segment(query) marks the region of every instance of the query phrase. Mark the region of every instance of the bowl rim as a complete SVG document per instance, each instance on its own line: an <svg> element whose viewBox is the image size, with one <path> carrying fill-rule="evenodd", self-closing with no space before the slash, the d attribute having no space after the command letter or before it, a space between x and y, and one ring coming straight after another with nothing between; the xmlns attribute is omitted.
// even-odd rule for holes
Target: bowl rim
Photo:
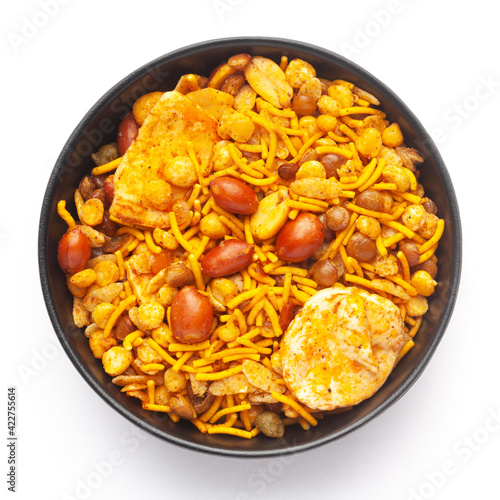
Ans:
<svg viewBox="0 0 500 500"><path fill-rule="evenodd" d="M57 336L65 352L80 374L95 392L109 405L131 422L150 434L169 443L192 450L222 456L241 458L260 458L286 455L313 449L343 437L366 424L385 411L408 391L425 369L441 340L448 325L457 299L461 273L462 251L462 235L458 203L449 173L435 144L416 116L400 98L388 87L369 72L354 62L330 50L305 42L283 38L252 36L218 38L183 46L156 58L130 73L109 89L90 109L79 122L67 140L54 166L47 184L40 215L38 239L38 258L40 282L45 303L50 320ZM126 88L141 76L162 64L203 50L216 49L226 49L229 45L234 46L235 52L240 47L251 44L283 49L291 52L295 49L313 54L336 65L345 67L384 92L410 122L420 136L424 138L429 154L433 157L442 180L449 200L450 213L454 236L453 243L454 259L451 266L450 293L434 336L423 357L397 389L378 406L359 419L339 430L303 444L288 446L280 450L242 450L216 447L192 442L164 432L130 411L106 392L71 345L58 318L54 302L50 293L46 243L48 235L49 218L55 192L59 179L58 174L72 148L92 119L117 92Z"/></svg>

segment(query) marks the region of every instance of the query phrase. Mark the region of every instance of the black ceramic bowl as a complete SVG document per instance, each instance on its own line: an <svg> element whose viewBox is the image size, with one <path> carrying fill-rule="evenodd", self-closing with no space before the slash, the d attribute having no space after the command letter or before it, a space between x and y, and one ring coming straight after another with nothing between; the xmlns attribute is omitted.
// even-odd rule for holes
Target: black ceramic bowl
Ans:
<svg viewBox="0 0 500 500"><path fill-rule="evenodd" d="M443 335L450 318L457 295L461 264L461 232L458 206L449 174L433 142L416 117L393 92L373 76L355 64L325 49L295 41L267 38L232 38L209 41L183 48L154 60L126 77L105 94L89 111L70 136L58 159L48 183L41 213L39 233L39 263L42 289L49 315L61 344L77 369L94 390L117 411L139 427L168 442L199 451L241 457L265 457L302 451L333 441L362 426L389 407L405 393L423 371ZM72 321L72 299L56 259L57 244L67 227L58 216L56 206L59 199L71 200L80 180L93 166L90 154L102 145L116 140L117 127L136 99L147 92L172 90L181 74L194 73L208 76L212 69L232 55L243 52L263 56L279 61L282 55L307 60L315 67L319 76L329 79L346 79L377 96L389 119L400 124L407 145L417 148L425 160L420 180L428 196L436 202L439 217L446 219L446 228L437 253L439 260L439 284L430 302L430 307L417 337L415 346L397 366L384 385L374 396L347 412L329 416L306 433L298 426L288 427L284 438L275 440L261 436L248 440L225 435L202 434L189 422L173 423L166 415L142 410L138 401L121 393L103 370L101 361L94 358L89 348L88 340Z"/></svg>

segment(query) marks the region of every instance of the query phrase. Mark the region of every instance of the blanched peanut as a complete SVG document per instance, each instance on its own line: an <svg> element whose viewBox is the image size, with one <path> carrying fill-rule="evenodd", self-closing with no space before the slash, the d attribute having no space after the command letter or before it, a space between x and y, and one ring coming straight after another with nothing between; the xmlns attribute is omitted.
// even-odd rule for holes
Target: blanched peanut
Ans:
<svg viewBox="0 0 500 500"><path fill-rule="evenodd" d="M116 308L113 304L106 302L102 302L95 307L92 313L92 319L103 331L110 317Z"/></svg>
<svg viewBox="0 0 500 500"><path fill-rule="evenodd" d="M411 204L405 208L405 210L402 216L402 220L404 224L408 228L413 231L418 231L424 224L427 217L427 213L422 205L416 204Z"/></svg>
<svg viewBox="0 0 500 500"><path fill-rule="evenodd" d="M123 283L112 283L112 284L102 287L95 284L89 287L88 291L84 298L84 303L86 307L91 313L97 304L103 302L107 302L112 303L115 298L123 291Z"/></svg>
<svg viewBox="0 0 500 500"><path fill-rule="evenodd" d="M403 142L403 136L400 128L397 123L393 123L382 132L382 140L384 145L390 148L394 148L400 146Z"/></svg>
<svg viewBox="0 0 500 500"><path fill-rule="evenodd" d="M326 179L326 172L324 166L318 161L309 161L302 164L296 174L295 179L298 180L306 178L317 178Z"/></svg>
<svg viewBox="0 0 500 500"><path fill-rule="evenodd" d="M179 392L185 389L187 385L187 381L185 377L181 371L177 372L172 369L174 368L169 368L165 371L164 378L164 383L166 388L171 392Z"/></svg>
<svg viewBox="0 0 500 500"><path fill-rule="evenodd" d="M208 291L210 298L222 306L222 310L225 310L226 303L231 300L238 295L238 289L236 285L232 280L225 278L216 278L211 280L208 286Z"/></svg>
<svg viewBox="0 0 500 500"><path fill-rule="evenodd" d="M129 367L131 362L133 358L132 353L124 348L119 346L114 346L116 347L112 347L103 354L102 359L104 369L108 374L112 376L116 376L121 374Z"/></svg>
<svg viewBox="0 0 500 500"><path fill-rule="evenodd" d="M252 120L247 116L231 109L224 112L219 121L217 128L217 132L221 138L226 139L230 138L237 142L247 142L253 134L255 130L255 126Z"/></svg>
<svg viewBox="0 0 500 500"><path fill-rule="evenodd" d="M179 247L179 243L171 233L163 230L159 228L155 228L153 232L153 238L156 243L160 246L166 249L171 250L175 250Z"/></svg>
<svg viewBox="0 0 500 500"><path fill-rule="evenodd" d="M328 89L328 96L333 99L339 104L341 108L346 108L352 106L354 102L354 97L351 91L347 86L339 84L333 84Z"/></svg>
<svg viewBox="0 0 500 500"><path fill-rule="evenodd" d="M112 337L105 335L103 330L98 330L92 334L89 339L89 345L94 357L98 359L102 359L105 353L110 349L117 345L117 341Z"/></svg>
<svg viewBox="0 0 500 500"><path fill-rule="evenodd" d="M139 126L143 124L146 118L149 114L151 110L156 104L163 94L162 92L151 92L140 97L136 100L133 106L132 111L135 119Z"/></svg>
<svg viewBox="0 0 500 500"><path fill-rule="evenodd" d="M318 109L322 115L323 114L330 115L334 117L338 117L341 106L338 101L327 95L322 95L317 103Z"/></svg>
<svg viewBox="0 0 500 500"><path fill-rule="evenodd" d="M167 347L170 342L175 342L175 338L174 338L170 329L164 322L160 326L152 330L151 334L153 339L162 347Z"/></svg>
<svg viewBox="0 0 500 500"><path fill-rule="evenodd" d="M378 220L372 217L362 215L357 218L356 223L356 227L360 232L373 239L377 238L381 230L381 226Z"/></svg>
<svg viewBox="0 0 500 500"><path fill-rule="evenodd" d="M172 190L171 185L161 179L156 179L147 183L145 189L145 194L150 203L154 206L153 207L159 210L166 210L169 206L172 199Z"/></svg>
<svg viewBox="0 0 500 500"><path fill-rule="evenodd" d="M288 82L293 88L299 88L303 85L309 80L316 77L316 71L313 66L309 63L301 59L294 59L288 63L285 71L285 75Z"/></svg>
<svg viewBox="0 0 500 500"><path fill-rule="evenodd" d="M194 185L198 180L196 168L189 156L179 156L169 160L163 171L167 181L176 186L188 188Z"/></svg>
<svg viewBox="0 0 500 500"><path fill-rule="evenodd" d="M228 321L228 322L222 325L215 330L220 340L227 342L231 342L235 340L239 336L240 332L237 326L232 321Z"/></svg>
<svg viewBox="0 0 500 500"><path fill-rule="evenodd" d="M254 108L257 96L257 94L249 84L244 84L234 96L234 102L233 106L235 110L239 112L243 112L251 110Z"/></svg>
<svg viewBox="0 0 500 500"><path fill-rule="evenodd" d="M78 272L71 276L69 279L70 282L77 287L84 288L88 287L93 284L96 279L96 272L92 269L85 269Z"/></svg>
<svg viewBox="0 0 500 500"><path fill-rule="evenodd" d="M161 356L150 346L146 338L137 348L137 355L139 359L145 363L160 363L162 360Z"/></svg>
<svg viewBox="0 0 500 500"><path fill-rule="evenodd" d="M93 269L96 275L96 284L100 286L106 286L110 284L118 281L119 277L119 270L118 265L111 261L101 261L96 264Z"/></svg>
<svg viewBox="0 0 500 500"><path fill-rule="evenodd" d="M259 203L258 210L251 216L250 223L250 228L253 236L263 241L277 234L287 221L290 210L287 201L290 197L288 189L281 189L263 198Z"/></svg>
<svg viewBox="0 0 500 500"><path fill-rule="evenodd" d="M428 309L428 303L425 297L421 295L416 295L418 296L411 297L407 303L406 302L407 314L410 316L420 316L426 313Z"/></svg>
<svg viewBox="0 0 500 500"><path fill-rule="evenodd" d="M287 81L285 75L279 66L272 60L259 56L254 56L246 66L244 72L246 79L250 85L257 93L274 106L278 108L284 108L289 107L293 94L293 90Z"/></svg>
<svg viewBox="0 0 500 500"><path fill-rule="evenodd" d="M231 66L227 63L222 63L212 71L212 73L209 77L207 83L208 88L220 89L223 83L226 79L237 71L235 68Z"/></svg>
<svg viewBox="0 0 500 500"><path fill-rule="evenodd" d="M382 145L382 138L380 133L377 129L373 128L367 128L357 137L355 141L356 149L364 156L371 158L378 156Z"/></svg>
<svg viewBox="0 0 500 500"><path fill-rule="evenodd" d="M165 316L165 309L160 303L152 301L148 303L140 305L138 309L138 317L142 325L148 330L150 330L159 327L163 321Z"/></svg>
<svg viewBox="0 0 500 500"><path fill-rule="evenodd" d="M157 302L161 304L165 308L171 305L174 296L177 291L177 288L167 285L162 285L158 291L156 296Z"/></svg>
<svg viewBox="0 0 500 500"><path fill-rule="evenodd" d="M416 289L421 296L428 297L434 293L437 282L433 279L429 273L423 270L419 270L411 276L410 284Z"/></svg>
<svg viewBox="0 0 500 500"><path fill-rule="evenodd" d="M202 218L199 224L200 232L204 235L216 240L230 234L230 229L226 225L221 222L217 213L216 212L212 212Z"/></svg>
<svg viewBox="0 0 500 500"><path fill-rule="evenodd" d="M250 62L251 58L250 54L242 53L241 54L237 54L230 57L227 62L229 66L239 71L241 71L245 69L246 65Z"/></svg>

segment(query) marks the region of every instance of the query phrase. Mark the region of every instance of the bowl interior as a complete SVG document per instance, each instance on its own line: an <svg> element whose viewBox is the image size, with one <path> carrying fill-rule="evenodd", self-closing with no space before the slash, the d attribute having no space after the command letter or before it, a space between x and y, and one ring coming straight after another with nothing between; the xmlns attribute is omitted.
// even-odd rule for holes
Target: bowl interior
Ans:
<svg viewBox="0 0 500 500"><path fill-rule="evenodd" d="M432 355L444 332L454 306L459 282L461 258L461 236L458 206L448 172L433 142L416 117L394 93L374 77L353 63L327 50L295 41L264 38L236 38L217 40L184 48L153 61L126 77L103 96L77 126L61 152L48 183L41 214L39 237L39 259L42 288L49 315L60 341L73 363L92 388L109 404L141 428L169 442L200 451L243 457L269 456L306 450L343 436L369 421L401 397L421 373ZM329 416L305 433L299 426L288 427L284 438L277 440L259 436L249 441L222 435L201 434L190 422L173 423L167 415L143 410L136 400L121 393L103 370L101 362L93 357L86 336L72 323L72 299L56 259L58 241L67 228L57 213L57 201L68 200L68 209L74 213L73 194L81 178L94 167L90 154L102 145L116 140L117 126L138 97L148 92L172 90L181 74L192 73L208 76L212 69L232 55L242 52L268 57L278 62L281 56L305 59L316 68L318 76L330 79L345 79L376 95L390 120L400 124L407 145L418 149L425 161L421 168L421 181L427 194L437 205L439 217L446 219L446 227L437 254L439 261L438 286L430 301L430 308L416 338L416 344L397 366L386 382L376 394L350 411Z"/></svg>

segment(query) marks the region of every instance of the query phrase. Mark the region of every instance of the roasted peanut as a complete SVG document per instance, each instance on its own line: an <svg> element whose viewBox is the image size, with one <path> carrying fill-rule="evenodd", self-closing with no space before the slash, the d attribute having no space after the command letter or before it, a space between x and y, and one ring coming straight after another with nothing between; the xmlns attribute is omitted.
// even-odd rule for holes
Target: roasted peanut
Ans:
<svg viewBox="0 0 500 500"><path fill-rule="evenodd" d="M210 182L210 191L214 199L219 206L231 212L239 214L251 214L257 211L259 203L254 190L242 181L232 177L221 177Z"/></svg>
<svg viewBox="0 0 500 500"><path fill-rule="evenodd" d="M212 307L208 298L197 291L195 287L189 286L181 289L174 297L172 302L170 315L171 321L172 333L178 341L190 344L203 341L210 335L212 327L213 311Z"/></svg>
<svg viewBox="0 0 500 500"><path fill-rule="evenodd" d="M279 258L291 262L299 262L311 257L323 242L325 232L324 225L321 223L316 215L302 211L295 219L286 223L279 233L276 240L276 252Z"/></svg>
<svg viewBox="0 0 500 500"><path fill-rule="evenodd" d="M84 269L90 257L91 251L91 247L88 239L82 232L78 226L63 235L58 245L57 259L60 266L63 271L68 274L74 274Z"/></svg>
<svg viewBox="0 0 500 500"><path fill-rule="evenodd" d="M235 239L230 239L222 242L204 256L200 263L203 273L214 278L226 276L233 274L245 268L251 263L253 255L253 246L243 241Z"/></svg>
<svg viewBox="0 0 500 500"><path fill-rule="evenodd" d="M121 122L118 129L117 138L118 150L121 157L124 154L136 138L139 130L139 126L134 117L132 112L129 112L124 118Z"/></svg>

